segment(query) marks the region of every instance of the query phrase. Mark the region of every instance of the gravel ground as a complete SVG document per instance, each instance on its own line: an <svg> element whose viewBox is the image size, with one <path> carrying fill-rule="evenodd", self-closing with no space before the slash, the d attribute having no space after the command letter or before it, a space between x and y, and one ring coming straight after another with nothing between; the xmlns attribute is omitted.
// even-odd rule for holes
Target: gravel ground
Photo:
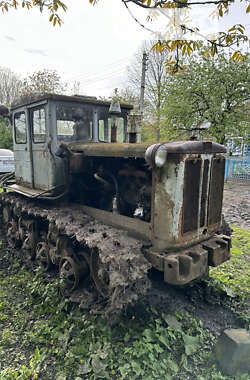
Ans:
<svg viewBox="0 0 250 380"><path fill-rule="evenodd" d="M250 185L244 185L232 183L226 183L224 190L223 211L226 221L230 224L238 226L245 229L250 230Z"/></svg>

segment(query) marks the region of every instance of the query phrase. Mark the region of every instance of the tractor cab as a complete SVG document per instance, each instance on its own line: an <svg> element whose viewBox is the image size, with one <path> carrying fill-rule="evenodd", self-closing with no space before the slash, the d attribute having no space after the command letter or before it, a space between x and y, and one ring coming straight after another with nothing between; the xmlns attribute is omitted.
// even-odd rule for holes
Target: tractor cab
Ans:
<svg viewBox="0 0 250 380"><path fill-rule="evenodd" d="M110 102L100 101L93 97L47 94L39 95L35 94L18 99L11 107L11 117L13 128L16 184L12 186L14 190L28 196L35 197L43 195L45 197L56 197L64 192L68 181L64 161L55 154L61 144L71 145L78 143L84 144L116 142L126 142L128 138L127 131L127 115L133 107L125 104L121 105L119 112L115 116L115 134L114 130L114 113L110 112Z"/></svg>

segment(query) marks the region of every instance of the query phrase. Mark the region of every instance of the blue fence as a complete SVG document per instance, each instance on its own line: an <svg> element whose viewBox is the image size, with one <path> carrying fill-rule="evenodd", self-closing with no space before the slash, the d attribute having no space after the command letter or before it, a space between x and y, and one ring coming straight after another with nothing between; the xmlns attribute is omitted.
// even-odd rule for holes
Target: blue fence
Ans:
<svg viewBox="0 0 250 380"><path fill-rule="evenodd" d="M244 157L233 157L227 158L226 162L225 171L225 181L232 182L239 182L243 183L250 184L250 156L246 156Z"/></svg>

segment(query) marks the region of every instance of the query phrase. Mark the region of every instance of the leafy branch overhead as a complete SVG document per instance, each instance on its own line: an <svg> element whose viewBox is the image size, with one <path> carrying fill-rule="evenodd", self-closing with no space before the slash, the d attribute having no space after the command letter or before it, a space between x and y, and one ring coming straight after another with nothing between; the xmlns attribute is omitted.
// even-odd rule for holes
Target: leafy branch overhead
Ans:
<svg viewBox="0 0 250 380"><path fill-rule="evenodd" d="M25 8L29 10L33 8L39 8L42 13L45 9L47 9L50 15L49 17L49 21L52 22L53 26L57 25L61 26L62 22L61 16L59 15L62 11L66 12L67 8L66 4L59 0L31 0L33 1L25 0L18 1L16 0L0 0L0 8L2 12L2 13L7 12L11 9Z"/></svg>
<svg viewBox="0 0 250 380"><path fill-rule="evenodd" d="M234 0L210 0L206 1L170 0L120 0L125 6L134 20L146 29L149 29L135 18L130 8L131 4L143 9L147 9L151 11L163 11L171 8L175 13L183 8L190 9L196 6L200 6L204 7L214 5L214 16L220 19L231 12L230 6L234 3ZM166 63L167 71L174 73L184 70L181 61L181 57L190 55L201 47L201 43L202 32L195 27L190 28L183 22L176 26L182 31L183 36L187 33L196 34L198 41L194 41L192 37L188 39L179 37L170 39L159 38L159 42L155 45L154 50L160 52L167 51L173 54ZM221 31L213 37L207 39L209 43L207 50L203 53L207 56L213 57L217 54L219 48L226 48L236 46L237 49L231 57L236 62L243 61L245 57L240 50L240 43L249 41L249 39L246 33L245 26L241 24L236 24L231 26L228 30ZM49 20L53 26L62 25L61 13L67 11L67 5L60 0L23 0L19 1L15 0L0 0L0 8L3 13L8 11L10 8L17 9L21 7L29 9L34 8L39 8L42 13L46 9L49 13ZM245 0L239 0L243 8L246 3L245 14L250 13L250 4ZM90 4L94 5L103 0L88 0ZM146 21L151 21L150 13Z"/></svg>

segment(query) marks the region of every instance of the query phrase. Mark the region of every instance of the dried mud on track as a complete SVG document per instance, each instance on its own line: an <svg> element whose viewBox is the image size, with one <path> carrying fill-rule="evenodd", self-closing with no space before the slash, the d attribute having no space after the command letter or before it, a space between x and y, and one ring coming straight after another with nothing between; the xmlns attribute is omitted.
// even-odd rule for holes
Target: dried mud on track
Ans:
<svg viewBox="0 0 250 380"><path fill-rule="evenodd" d="M223 208L223 212L225 216L226 221L230 224L238 226L244 229L250 230L250 185L244 185L233 183L226 183L225 186L224 191Z"/></svg>

